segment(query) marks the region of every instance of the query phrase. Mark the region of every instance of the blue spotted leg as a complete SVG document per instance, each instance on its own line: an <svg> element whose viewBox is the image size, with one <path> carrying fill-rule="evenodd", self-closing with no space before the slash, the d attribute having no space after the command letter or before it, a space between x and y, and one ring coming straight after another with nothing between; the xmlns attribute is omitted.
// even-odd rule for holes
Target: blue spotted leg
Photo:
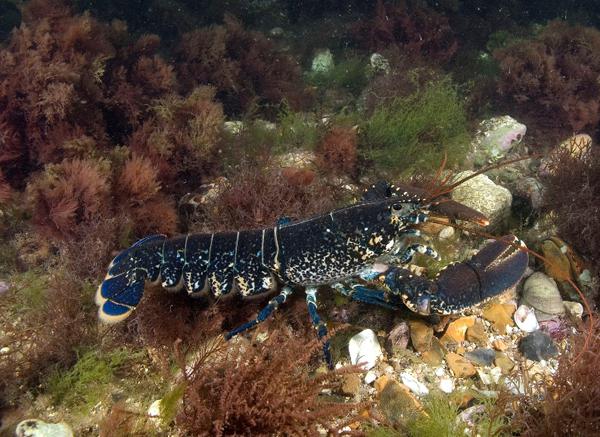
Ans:
<svg viewBox="0 0 600 437"><path fill-rule="evenodd" d="M286 301L288 296L292 295L292 288L285 286L282 290L280 294L270 300L268 304L260 311L256 318L228 332L224 337L228 340L232 338L232 337L250 329L264 321Z"/></svg>
<svg viewBox="0 0 600 437"><path fill-rule="evenodd" d="M323 341L323 352L325 360L329 369L333 369L333 363L330 350L330 343L328 339L326 339L328 332L325 322L322 320L317 311L318 306L317 301L317 287L307 287L305 291L306 295L306 300L309 314L312 323L317 332L318 338Z"/></svg>

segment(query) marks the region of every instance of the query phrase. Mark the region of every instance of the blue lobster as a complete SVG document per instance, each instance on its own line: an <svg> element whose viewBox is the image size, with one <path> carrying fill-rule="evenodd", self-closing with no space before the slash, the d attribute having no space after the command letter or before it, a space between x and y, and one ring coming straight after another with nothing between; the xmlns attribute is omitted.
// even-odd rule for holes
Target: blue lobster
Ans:
<svg viewBox="0 0 600 437"><path fill-rule="evenodd" d="M326 326L317 312L317 287L328 284L353 300L395 309L403 305L422 315L455 313L498 295L519 282L528 264L528 254L519 249L519 243L515 236L506 236L487 245L468 261L449 265L434 281L415 275L405 268L416 252L433 257L439 257L433 248L419 244L407 244L407 238L420 235L418 225L427 221L430 213L486 224L487 219L477 211L438 195L429 197L424 190L408 186L396 186L381 182L367 189L361 202L312 218L295 222L283 220L272 228L207 234L192 234L170 239L163 235L148 236L116 256L110 264L107 275L97 290L95 301L99 307L99 318L106 322L117 322L126 318L141 300L146 282L160 283L164 288L174 290L184 287L191 296L210 293L216 298L236 293L248 298L280 290L259 313L257 317L226 334L228 339L253 327L266 319L298 288L304 287L310 318L324 344L326 361L331 365ZM356 281L357 276L367 283Z"/></svg>

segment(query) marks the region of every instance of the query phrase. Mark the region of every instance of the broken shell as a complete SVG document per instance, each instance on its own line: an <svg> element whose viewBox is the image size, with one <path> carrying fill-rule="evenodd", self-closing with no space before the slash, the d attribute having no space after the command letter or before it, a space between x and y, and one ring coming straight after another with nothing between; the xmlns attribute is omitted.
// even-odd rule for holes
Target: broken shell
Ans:
<svg viewBox="0 0 600 437"><path fill-rule="evenodd" d="M550 318L554 315L561 314L565 312L563 301L556 283L553 279L541 272L535 272L526 280L523 289L522 303L535 309L535 313L538 320L546 320Z"/></svg>
<svg viewBox="0 0 600 437"><path fill-rule="evenodd" d="M521 305L514 314L514 319L517 326L523 331L529 333L539 329L539 325L533 309L525 305Z"/></svg>

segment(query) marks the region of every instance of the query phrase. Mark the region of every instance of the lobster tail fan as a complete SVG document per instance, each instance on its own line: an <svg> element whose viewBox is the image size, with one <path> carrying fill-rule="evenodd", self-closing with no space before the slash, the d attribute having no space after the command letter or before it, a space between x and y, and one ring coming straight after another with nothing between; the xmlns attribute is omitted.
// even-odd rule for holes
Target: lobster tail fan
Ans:
<svg viewBox="0 0 600 437"><path fill-rule="evenodd" d="M134 245L118 254L110 264L108 274L98 288L95 297L95 302L99 307L99 317L103 322L114 323L124 320L135 308L140 301L142 297L146 281L156 282L159 278L162 259L162 251L163 241L167 238L163 235L154 235L138 241Z"/></svg>

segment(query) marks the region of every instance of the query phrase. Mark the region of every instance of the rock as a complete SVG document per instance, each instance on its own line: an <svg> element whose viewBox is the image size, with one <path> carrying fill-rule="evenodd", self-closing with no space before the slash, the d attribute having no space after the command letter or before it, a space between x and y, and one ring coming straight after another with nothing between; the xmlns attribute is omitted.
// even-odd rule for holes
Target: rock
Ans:
<svg viewBox="0 0 600 437"><path fill-rule="evenodd" d="M391 379L390 377L386 375L382 375L375 381L374 386L378 394L380 394L388 383L392 380Z"/></svg>
<svg viewBox="0 0 600 437"><path fill-rule="evenodd" d="M495 367L490 369L486 369L478 368L477 371L480 378L483 384L487 385L498 384L502 375L502 369L499 367Z"/></svg>
<svg viewBox="0 0 600 437"><path fill-rule="evenodd" d="M522 305L518 307L514 314L514 319L517 326L523 331L529 333L538 330L539 326L534 310L526 305Z"/></svg>
<svg viewBox="0 0 600 437"><path fill-rule="evenodd" d="M315 154L311 151L295 151L280 155L275 157L275 165L281 168L288 168L286 167L302 169L303 168L312 169L313 166L316 159Z"/></svg>
<svg viewBox="0 0 600 437"><path fill-rule="evenodd" d="M412 320L409 322L410 330L410 335L412 344L415 350L419 352L423 352L428 351L431 347L431 343L433 335L433 328L422 320Z"/></svg>
<svg viewBox="0 0 600 437"><path fill-rule="evenodd" d="M439 232L438 237L441 240L445 240L449 239L453 237L455 233L455 228L451 226L446 226Z"/></svg>
<svg viewBox="0 0 600 437"><path fill-rule="evenodd" d="M484 163L488 160L495 160L501 158L510 150L512 146L519 143L525 135L527 129L525 125L520 123L510 116L506 115L505 116L495 117L482 121L480 124L478 132L472 144L476 161L480 163Z"/></svg>
<svg viewBox="0 0 600 437"><path fill-rule="evenodd" d="M346 374L342 375L342 383L341 390L343 394L351 396L355 396L359 393L361 386L361 376L355 372L350 374Z"/></svg>
<svg viewBox="0 0 600 437"><path fill-rule="evenodd" d="M388 350L393 353L401 350L405 350L408 344L410 337L410 332L409 325L404 321L399 322L401 323L396 324L389 334L386 343Z"/></svg>
<svg viewBox="0 0 600 437"><path fill-rule="evenodd" d="M519 351L527 358L534 361L546 360L553 357L557 356L559 352L557 347L549 335L540 331L535 331L520 340L518 347Z"/></svg>
<svg viewBox="0 0 600 437"><path fill-rule="evenodd" d="M441 391L447 394L453 393L455 386L454 382L451 378L447 377L442 377L444 378L441 378L439 383L439 387Z"/></svg>
<svg viewBox="0 0 600 437"><path fill-rule="evenodd" d="M481 346L486 346L489 340L488 335L483 324L480 320L476 320L474 324L467 329L466 335L466 339L471 342L475 343Z"/></svg>
<svg viewBox="0 0 600 437"><path fill-rule="evenodd" d="M465 423L469 427L475 427L482 417L486 416L486 409L485 405L480 404L469 407L459 413L456 420Z"/></svg>
<svg viewBox="0 0 600 437"><path fill-rule="evenodd" d="M489 229L499 226L507 219L510 214L512 199L512 193L507 189L494 183L487 175L481 174L467 181L455 188L451 195L452 199L476 210L485 215L490 220ZM454 179L456 181L464 178L474 173L471 171L466 171L458 174Z"/></svg>
<svg viewBox="0 0 600 437"><path fill-rule="evenodd" d="M284 35L284 31L283 28L279 27L274 27L269 31L269 35L273 37L279 38L283 36Z"/></svg>
<svg viewBox="0 0 600 437"><path fill-rule="evenodd" d="M583 315L584 309L582 304L578 302L566 301L563 302L565 309L566 312L571 318L576 319L581 319Z"/></svg>
<svg viewBox="0 0 600 437"><path fill-rule="evenodd" d="M512 317L516 309L514 305L510 304L491 304L486 307L483 312L482 315L483 318L493 323L495 329L501 334L506 334L506 326L513 326L514 324Z"/></svg>
<svg viewBox="0 0 600 437"><path fill-rule="evenodd" d="M499 351L505 351L508 347L508 346L503 340L499 339L495 339L492 343L493 348Z"/></svg>
<svg viewBox="0 0 600 437"><path fill-rule="evenodd" d="M559 156L564 153L568 153L572 157L586 162L591 156L592 142L592 138L586 134L578 134L569 138L553 149L550 153L547 158L543 158L538 171L541 176L545 176L553 174L554 170L551 165L554 158Z"/></svg>
<svg viewBox="0 0 600 437"><path fill-rule="evenodd" d="M352 364L355 365L360 364L365 370L369 370L375 366L378 360L383 354L375 333L370 329L366 329L351 338L349 342L349 352Z"/></svg>
<svg viewBox="0 0 600 437"><path fill-rule="evenodd" d="M328 49L323 49L316 52L315 56L313 58L311 67L311 71L315 73L325 73L331 71L334 67L334 61L332 52Z"/></svg>
<svg viewBox="0 0 600 437"><path fill-rule="evenodd" d="M490 366L494 361L496 354L494 350L485 348L477 348L477 349L465 353L465 358L474 363L484 366Z"/></svg>
<svg viewBox="0 0 600 437"><path fill-rule="evenodd" d="M8 283L4 281L0 281L0 296L6 293L10 288L9 284Z"/></svg>
<svg viewBox="0 0 600 437"><path fill-rule="evenodd" d="M418 414L422 414L423 410L421 403L415 397L406 386L390 379L385 385L379 395L379 408L388 420L393 424L399 424L408 418Z"/></svg>
<svg viewBox="0 0 600 437"><path fill-rule="evenodd" d="M365 383L366 384L370 384L376 380L378 376L378 375L375 371L371 370L369 370L365 375L364 379Z"/></svg>
<svg viewBox="0 0 600 437"><path fill-rule="evenodd" d="M563 314L565 310L561 295L556 283L553 279L541 272L534 272L524 283L522 295L522 303L534 308L536 316L539 321L547 320L558 314Z"/></svg>
<svg viewBox="0 0 600 437"><path fill-rule="evenodd" d="M455 343L460 343L464 341L466 335L467 329L473 326L475 322L475 316L469 316L467 317L462 317L450 323L441 339L442 344Z"/></svg>
<svg viewBox="0 0 600 437"><path fill-rule="evenodd" d="M516 181L513 192L513 195L515 199L513 203L513 211L516 210L518 215L526 218L532 216L535 211L540 211L543 205L543 199L544 187L540 180L534 177L521 177Z"/></svg>
<svg viewBox="0 0 600 437"><path fill-rule="evenodd" d="M400 375L403 384L407 386L411 391L419 396L424 396L429 394L429 390L425 385L418 381L418 379L409 373L403 371Z"/></svg>
<svg viewBox="0 0 600 437"><path fill-rule="evenodd" d="M388 75L391 70L389 61L382 55L378 53L373 53L370 57L370 72L375 75L380 74Z"/></svg>
<svg viewBox="0 0 600 437"><path fill-rule="evenodd" d="M475 367L465 358L455 353L449 353L446 355L446 359L448 366L456 378L463 377L469 377L474 375L477 373Z"/></svg>
<svg viewBox="0 0 600 437"><path fill-rule="evenodd" d="M446 350L438 338L434 336L431 342L431 349L422 353L422 360L426 363L430 365L437 365L441 364L444 358L447 351Z"/></svg>
<svg viewBox="0 0 600 437"><path fill-rule="evenodd" d="M501 352L496 352L495 362L494 360L495 365L501 369L504 374L509 374L513 368L514 368L515 364L505 353Z"/></svg>
<svg viewBox="0 0 600 437"><path fill-rule="evenodd" d="M65 423L47 423L38 419L28 419L19 423L16 428L15 433L15 437L73 437L74 434L70 426Z"/></svg>

